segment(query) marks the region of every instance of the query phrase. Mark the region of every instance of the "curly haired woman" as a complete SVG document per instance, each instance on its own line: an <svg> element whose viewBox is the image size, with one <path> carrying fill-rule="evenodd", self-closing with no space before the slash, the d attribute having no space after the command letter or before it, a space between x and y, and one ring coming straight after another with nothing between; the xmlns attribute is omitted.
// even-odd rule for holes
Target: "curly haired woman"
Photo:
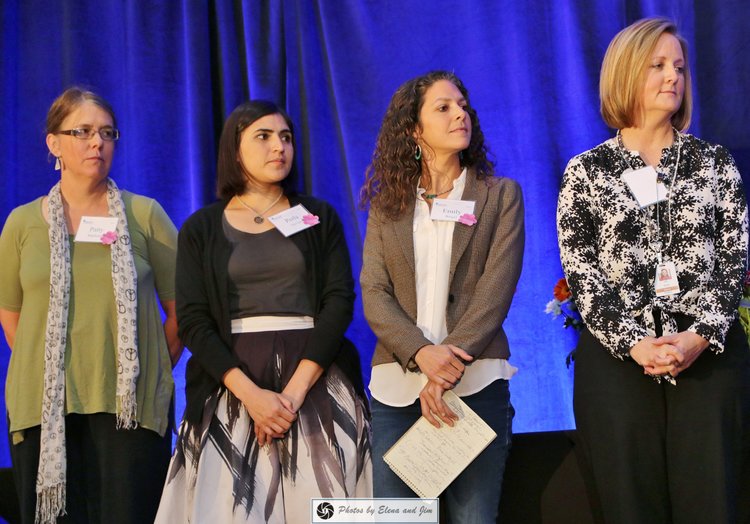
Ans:
<svg viewBox="0 0 750 524"><path fill-rule="evenodd" d="M365 315L377 338L370 387L372 396L374 493L376 497L414 497L413 491L383 462L383 454L422 415L434 425L453 424L456 417L443 400L444 391L451 389L492 427L498 436L449 486L445 494L449 522L495 522L514 411L510 402L508 382L516 370L508 362L509 346L502 324L508 312L520 274L524 245L523 201L519 185L511 179L494 176L476 111L470 105L468 91L453 73L437 71L409 80L396 91L386 112L362 194L363 203L370 205L361 279Z"/></svg>

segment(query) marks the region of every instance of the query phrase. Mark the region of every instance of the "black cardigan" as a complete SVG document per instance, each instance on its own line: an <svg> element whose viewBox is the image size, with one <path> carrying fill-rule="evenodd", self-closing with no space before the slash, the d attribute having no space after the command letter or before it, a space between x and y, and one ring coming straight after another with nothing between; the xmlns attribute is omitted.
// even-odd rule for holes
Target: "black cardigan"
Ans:
<svg viewBox="0 0 750 524"><path fill-rule="evenodd" d="M179 232L176 274L176 305L180 339L192 354L186 368L186 400L185 419L193 423L200 422L204 404L209 395L222 385L222 378L226 372L241 365L232 350L228 290L229 281L227 269L232 246L223 233L222 216L228 201L220 201L198 210L186 220ZM341 223L334 209L326 202L307 196L289 195L290 204L294 206L300 203L313 214L320 218L320 224L302 231L290 237L302 253L305 261L308 296L314 312L315 326L308 341L304 356L326 369L335 361L350 378L359 392L364 394L358 355L353 345L343 336L352 318L355 295L349 255Z"/></svg>

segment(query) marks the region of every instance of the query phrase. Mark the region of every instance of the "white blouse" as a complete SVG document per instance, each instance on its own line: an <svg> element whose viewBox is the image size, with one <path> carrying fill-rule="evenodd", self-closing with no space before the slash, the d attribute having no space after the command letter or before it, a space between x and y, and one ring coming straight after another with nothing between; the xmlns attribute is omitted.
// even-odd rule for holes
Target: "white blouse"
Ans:
<svg viewBox="0 0 750 524"><path fill-rule="evenodd" d="M425 337L435 344L440 344L447 336L446 313L449 290L449 267L451 258L454 222L431 220L430 208L422 196L426 190L417 188L413 226L413 237L415 258L417 309L417 325L422 331ZM373 366L369 387L372 397L384 404L396 407L408 406L415 402L428 379L422 372L403 371L398 362ZM467 366L463 376L453 390L458 396L468 396L478 392L497 379L509 379L518 371L504 359L480 359ZM464 190L467 173L466 168L454 182L454 187L446 198L460 200Z"/></svg>

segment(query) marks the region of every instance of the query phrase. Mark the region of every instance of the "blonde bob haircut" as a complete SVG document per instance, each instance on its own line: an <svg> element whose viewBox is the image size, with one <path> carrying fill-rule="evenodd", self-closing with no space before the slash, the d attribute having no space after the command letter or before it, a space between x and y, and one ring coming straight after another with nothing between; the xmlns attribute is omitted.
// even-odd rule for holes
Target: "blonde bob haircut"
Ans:
<svg viewBox="0 0 750 524"><path fill-rule="evenodd" d="M600 76L600 110L605 123L613 129L621 129L635 126L640 112L640 100L649 64L658 40L665 33L675 36L679 41L684 57L684 94L681 106L671 119L672 125L682 132L689 126L692 113L692 93L687 44L683 37L678 34L676 24L669 19L658 17L642 19L620 31L609 44L602 65Z"/></svg>

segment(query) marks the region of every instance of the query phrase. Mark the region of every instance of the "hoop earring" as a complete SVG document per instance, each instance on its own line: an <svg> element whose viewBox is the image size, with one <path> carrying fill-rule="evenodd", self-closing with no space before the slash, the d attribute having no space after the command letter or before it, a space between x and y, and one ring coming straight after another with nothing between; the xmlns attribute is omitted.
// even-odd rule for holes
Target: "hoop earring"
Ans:
<svg viewBox="0 0 750 524"><path fill-rule="evenodd" d="M415 160L419 161L422 157L422 149L420 145L418 144L416 145L414 156Z"/></svg>

